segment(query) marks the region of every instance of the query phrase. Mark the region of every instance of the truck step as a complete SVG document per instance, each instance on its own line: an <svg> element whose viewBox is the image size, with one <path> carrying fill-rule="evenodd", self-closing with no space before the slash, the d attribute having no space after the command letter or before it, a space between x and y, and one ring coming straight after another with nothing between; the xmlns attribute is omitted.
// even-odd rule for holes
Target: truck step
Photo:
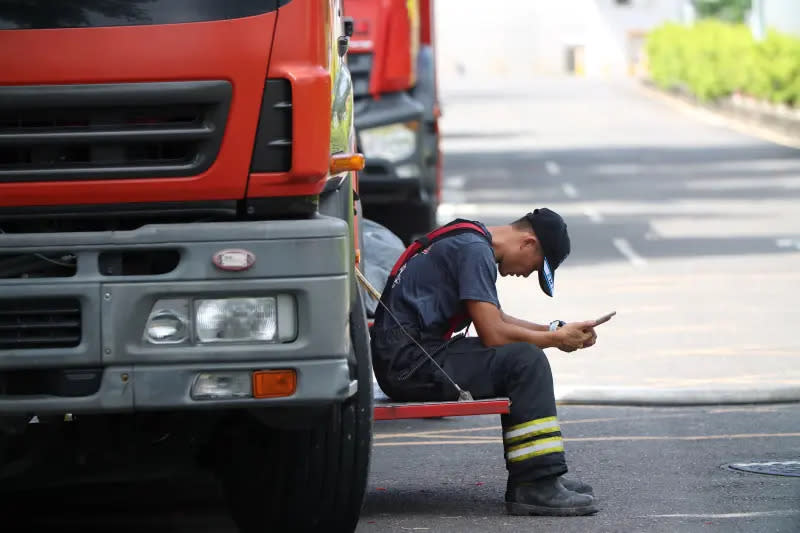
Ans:
<svg viewBox="0 0 800 533"><path fill-rule="evenodd" d="M374 420L390 420L424 418L434 418L456 416L467 416L493 414L509 414L510 400L504 397L469 401L421 402L393 402L381 390L375 383L374 388L374 396L375 400L374 415Z"/></svg>

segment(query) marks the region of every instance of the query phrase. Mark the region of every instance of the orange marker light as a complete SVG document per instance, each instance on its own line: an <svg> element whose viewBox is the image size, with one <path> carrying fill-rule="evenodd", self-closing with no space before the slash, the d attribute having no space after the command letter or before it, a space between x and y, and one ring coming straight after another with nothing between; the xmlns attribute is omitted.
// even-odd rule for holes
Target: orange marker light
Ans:
<svg viewBox="0 0 800 533"><path fill-rule="evenodd" d="M297 379L295 370L265 370L253 372L253 396L256 398L272 398L290 396L296 392Z"/></svg>
<svg viewBox="0 0 800 533"><path fill-rule="evenodd" d="M346 154L336 154L330 157L330 174L336 174L348 171L358 171L363 170L365 163L365 159L363 154L357 154L348 153Z"/></svg>

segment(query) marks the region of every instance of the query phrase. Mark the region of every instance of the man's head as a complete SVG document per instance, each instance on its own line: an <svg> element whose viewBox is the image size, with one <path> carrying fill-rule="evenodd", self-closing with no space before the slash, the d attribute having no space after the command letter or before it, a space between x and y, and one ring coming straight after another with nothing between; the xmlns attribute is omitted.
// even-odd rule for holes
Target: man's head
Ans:
<svg viewBox="0 0 800 533"><path fill-rule="evenodd" d="M499 257L499 271L502 276L512 275L528 277L534 271L539 272L539 281L542 289L548 296L553 296L554 271L570 253L570 241L567 231L567 225L558 214L546 208L537 209L512 223L508 237L503 244L503 250Z"/></svg>

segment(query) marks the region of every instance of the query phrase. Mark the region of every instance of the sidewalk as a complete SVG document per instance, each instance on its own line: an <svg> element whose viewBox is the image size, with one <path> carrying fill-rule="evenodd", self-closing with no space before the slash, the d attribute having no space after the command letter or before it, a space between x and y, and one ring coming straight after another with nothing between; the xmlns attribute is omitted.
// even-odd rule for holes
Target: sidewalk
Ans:
<svg viewBox="0 0 800 533"><path fill-rule="evenodd" d="M591 319L616 309L618 315L600 328L597 346L569 354L553 349L547 350L554 375L557 401L568 403L682 404L800 401L800 338L797 328L800 323L800 254L780 254L745 257L712 258L701 257L651 262L641 269L625 263L558 269L556 299L541 296L530 280L500 278L497 289L506 312L541 323L557 318L569 321Z"/></svg>

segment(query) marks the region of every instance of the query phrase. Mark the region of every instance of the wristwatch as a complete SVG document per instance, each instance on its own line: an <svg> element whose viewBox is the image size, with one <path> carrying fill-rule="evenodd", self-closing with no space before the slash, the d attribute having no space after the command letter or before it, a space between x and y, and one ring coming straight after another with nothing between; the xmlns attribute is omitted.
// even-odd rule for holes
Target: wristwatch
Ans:
<svg viewBox="0 0 800 533"><path fill-rule="evenodd" d="M553 320L549 325L549 331L554 331L561 327L562 327L567 323L561 320Z"/></svg>

